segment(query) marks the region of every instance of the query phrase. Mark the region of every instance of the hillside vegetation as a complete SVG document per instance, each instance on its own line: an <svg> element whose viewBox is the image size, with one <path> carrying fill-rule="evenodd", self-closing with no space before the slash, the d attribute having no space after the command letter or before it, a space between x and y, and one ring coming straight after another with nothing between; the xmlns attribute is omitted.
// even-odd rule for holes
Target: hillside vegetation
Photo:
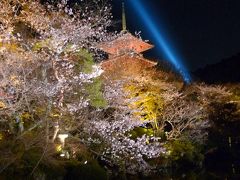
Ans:
<svg viewBox="0 0 240 180"><path fill-rule="evenodd" d="M211 165L212 158L219 154L230 157L226 163L227 170L223 176L228 177L239 173L239 157L238 144L240 128L240 84L220 85L207 85L200 83L194 83L187 85L176 74L157 68L144 69L141 73L126 73L115 75L108 72L104 72L98 62L102 58L102 54L95 48L99 42L110 40L118 36L107 32L107 28L111 22L110 5L104 1L83 1L73 7L65 1L58 2L54 5L48 2L42 3L38 1L13 0L0 2L0 153L0 179L76 179L125 179L133 176L137 178L148 177L155 175L168 176L172 169L178 170L184 168L191 169L201 169L207 161ZM186 174L191 178L192 174Z"/></svg>

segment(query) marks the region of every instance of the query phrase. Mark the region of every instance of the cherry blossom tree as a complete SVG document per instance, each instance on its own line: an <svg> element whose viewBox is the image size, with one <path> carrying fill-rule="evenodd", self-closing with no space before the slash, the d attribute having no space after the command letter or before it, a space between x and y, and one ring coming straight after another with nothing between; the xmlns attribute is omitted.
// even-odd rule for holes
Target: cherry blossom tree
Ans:
<svg viewBox="0 0 240 180"><path fill-rule="evenodd" d="M89 3L91 1L83 1L75 7L71 6L68 1L58 1L54 4L48 2L42 3L37 0L32 1L22 0L0 1L0 54L1 58L0 67L0 97L1 107L0 111L1 123L4 127L4 131L12 136L13 140L20 139L24 144L26 150L34 146L45 147L44 157L50 142L55 142L58 132L63 132L70 133L85 120L84 112L89 106L94 106L93 102L94 96L89 92L87 87L91 86L102 73L100 66L94 63L95 44L107 38L106 28L110 25L111 21L110 5L105 1L96 1ZM1 172L12 163L14 162L15 155L11 153L1 160ZM25 138L30 132L38 136L30 141Z"/></svg>

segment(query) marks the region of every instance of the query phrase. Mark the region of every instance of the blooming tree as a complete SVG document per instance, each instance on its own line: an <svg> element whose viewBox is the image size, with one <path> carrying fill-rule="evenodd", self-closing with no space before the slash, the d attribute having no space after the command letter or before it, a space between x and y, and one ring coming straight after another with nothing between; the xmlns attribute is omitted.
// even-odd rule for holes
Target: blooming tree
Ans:
<svg viewBox="0 0 240 180"><path fill-rule="evenodd" d="M68 1L55 1L58 3L54 4L46 2L42 4L37 0L32 1L22 0L0 1L0 103L1 131L5 131L12 136L13 140L21 140L24 144L25 149L29 149L33 146L45 147L46 152L50 142L54 142L59 131L70 132L85 120L83 111L89 107L92 103L93 98L86 87L94 83L96 78L100 76L102 72L101 68L94 63L94 47L97 42L107 38L106 28L110 25L111 19L110 7L106 1L96 1L89 3L91 1L85 1L73 8ZM14 162L15 154L7 152L0 163L1 171ZM29 133L38 136L30 140L25 138Z"/></svg>
<svg viewBox="0 0 240 180"><path fill-rule="evenodd" d="M95 144L98 146L103 146L100 150L98 149L100 155L102 160L106 162L112 166L116 165L123 171L133 174L141 172L144 173L148 173L155 168L146 161L149 159L156 158L160 156L165 153L165 149L162 142L160 137L155 137L151 135L144 134L136 137L132 134L135 128L141 127L145 128L147 120L144 122L134 115L133 111L127 106L128 102L126 98L127 94L124 90L124 83L126 83L126 80L117 80L110 83L105 83L105 97L108 101L109 107L113 109L109 112L101 113L108 113L104 116L94 116L90 123L90 127L85 130L89 133L90 138L86 139L86 143L91 144Z"/></svg>

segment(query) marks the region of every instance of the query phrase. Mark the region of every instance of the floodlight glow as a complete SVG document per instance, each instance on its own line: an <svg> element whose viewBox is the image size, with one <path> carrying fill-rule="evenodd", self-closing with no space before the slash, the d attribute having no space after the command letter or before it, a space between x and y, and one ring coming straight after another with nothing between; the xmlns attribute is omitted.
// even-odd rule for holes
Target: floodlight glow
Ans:
<svg viewBox="0 0 240 180"><path fill-rule="evenodd" d="M61 153L60 156L63 157L66 155L63 153Z"/></svg>
<svg viewBox="0 0 240 180"><path fill-rule="evenodd" d="M168 60L173 64L178 71L179 71L183 78L186 83L190 83L191 79L189 72L187 70L182 63L181 59L173 49L170 45L170 43L165 36L163 32L153 21L153 20L148 13L144 7L140 0L133 0L129 1L131 2L134 8L136 8L137 11L143 20L147 28L148 26L149 30L156 40L157 45L163 50L163 52Z"/></svg>
<svg viewBox="0 0 240 180"><path fill-rule="evenodd" d="M58 137L59 137L61 144L62 142L62 146L63 148L65 144L65 140L68 136L68 134L59 134Z"/></svg>

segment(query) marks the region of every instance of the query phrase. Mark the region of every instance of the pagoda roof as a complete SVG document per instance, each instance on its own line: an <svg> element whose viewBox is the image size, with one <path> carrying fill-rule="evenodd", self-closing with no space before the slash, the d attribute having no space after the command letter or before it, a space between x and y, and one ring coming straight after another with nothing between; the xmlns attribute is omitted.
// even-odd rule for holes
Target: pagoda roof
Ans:
<svg viewBox="0 0 240 180"><path fill-rule="evenodd" d="M149 60L143 57L138 55L136 56L130 56L129 54L126 54L122 55L115 57L114 58L103 61L100 63L102 67L107 66L110 64L116 64L114 65L121 64L121 62L125 64L128 64L129 63L133 65L135 63L140 63L146 67L146 68L148 67L152 67L157 65L157 62L155 61Z"/></svg>
<svg viewBox="0 0 240 180"><path fill-rule="evenodd" d="M113 40L109 42L100 43L98 46L100 49L112 55L118 55L123 54L127 52L131 52L132 51L136 53L140 53L150 49L154 47L154 46L134 36L130 33L129 32L125 32L120 36L114 40Z"/></svg>
<svg viewBox="0 0 240 180"><path fill-rule="evenodd" d="M137 55L132 56L128 54L124 54L100 63L101 67L104 71L103 76L107 78L107 79L111 78L116 79L123 77L127 77L128 78L134 76L138 76L143 74L143 72L147 71L153 68L157 65L157 62L154 62L144 58L144 57Z"/></svg>

